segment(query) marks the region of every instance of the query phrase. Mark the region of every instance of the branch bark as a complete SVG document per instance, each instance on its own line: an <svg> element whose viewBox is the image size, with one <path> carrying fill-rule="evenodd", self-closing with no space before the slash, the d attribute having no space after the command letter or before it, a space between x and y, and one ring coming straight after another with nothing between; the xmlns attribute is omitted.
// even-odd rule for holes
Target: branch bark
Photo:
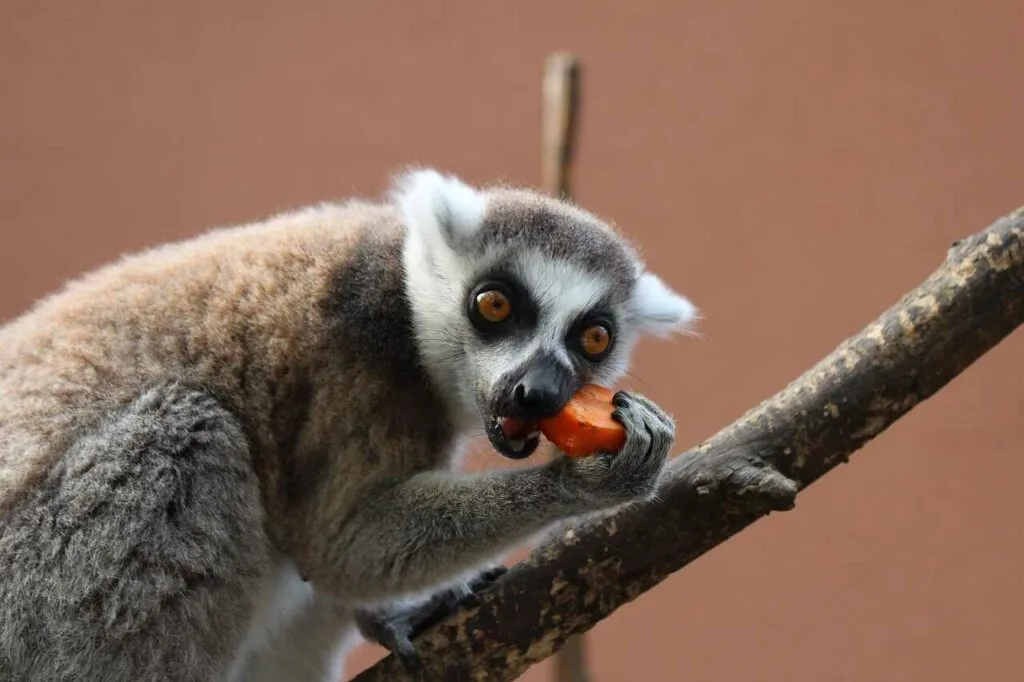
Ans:
<svg viewBox="0 0 1024 682"><path fill-rule="evenodd" d="M535 663L555 653L570 636L585 632L620 606L635 599L684 566L770 512L793 506L797 491L819 479L917 405L934 394L1024 322L1024 211L1023 207L950 248L944 265L887 311L780 392L753 409L707 441L670 462L657 500L578 523L542 545L483 594L480 605L462 610L423 634L416 643L424 664L417 673L406 672L391 655L355 678L356 682L415 680L513 680Z"/></svg>

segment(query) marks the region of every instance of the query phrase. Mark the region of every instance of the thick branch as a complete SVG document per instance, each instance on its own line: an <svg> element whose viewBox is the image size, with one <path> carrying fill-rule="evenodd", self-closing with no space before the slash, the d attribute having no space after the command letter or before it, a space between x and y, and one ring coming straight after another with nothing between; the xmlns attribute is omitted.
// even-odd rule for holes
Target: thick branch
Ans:
<svg viewBox="0 0 1024 682"><path fill-rule="evenodd" d="M405 672L390 655L355 680L513 680L531 665L553 654L569 636L586 631L615 610L774 509L791 507L797 487L806 487L839 464L915 406L930 397L1024 322L1024 207L977 234L953 245L943 266L860 333L846 341L803 376L698 447L671 462L659 500L579 524L532 553L485 594L479 606L461 611L424 634L416 643L424 664L418 675Z"/></svg>

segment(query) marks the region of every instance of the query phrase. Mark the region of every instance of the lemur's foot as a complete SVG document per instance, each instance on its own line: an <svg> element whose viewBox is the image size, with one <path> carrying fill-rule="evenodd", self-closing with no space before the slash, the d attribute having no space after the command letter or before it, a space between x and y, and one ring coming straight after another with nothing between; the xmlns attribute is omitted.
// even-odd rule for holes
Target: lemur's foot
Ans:
<svg viewBox="0 0 1024 682"><path fill-rule="evenodd" d="M411 604L399 603L358 610L355 615L357 627L366 639L382 646L395 654L406 668L415 669L419 664L419 658L412 641L423 632L464 606L473 606L480 602L479 593L503 576L509 570L504 566L496 566L482 571L466 584L442 590L425 601Z"/></svg>

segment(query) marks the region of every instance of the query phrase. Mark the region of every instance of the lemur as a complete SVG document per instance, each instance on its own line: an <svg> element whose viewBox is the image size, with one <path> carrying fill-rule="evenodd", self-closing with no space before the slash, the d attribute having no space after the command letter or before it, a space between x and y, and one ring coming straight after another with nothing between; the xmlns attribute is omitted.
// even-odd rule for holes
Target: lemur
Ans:
<svg viewBox="0 0 1024 682"><path fill-rule="evenodd" d="M463 474L458 466L468 441L484 434L495 451L513 460L529 457L538 446L537 421L557 413L584 382L610 386L624 375L637 339L686 331L697 315L694 305L651 272L618 228L570 202L507 185L476 187L433 169L411 169L398 174L384 198L322 204L276 215L263 221L209 230L191 239L135 253L83 275L0 328L0 679L15 681L193 682L341 680L345 656L361 635L376 639L414 663L411 640L424 621L469 599L503 572L499 558L562 521L650 498L676 436L672 417L640 393L618 391L613 402L628 435L622 451Z"/></svg>

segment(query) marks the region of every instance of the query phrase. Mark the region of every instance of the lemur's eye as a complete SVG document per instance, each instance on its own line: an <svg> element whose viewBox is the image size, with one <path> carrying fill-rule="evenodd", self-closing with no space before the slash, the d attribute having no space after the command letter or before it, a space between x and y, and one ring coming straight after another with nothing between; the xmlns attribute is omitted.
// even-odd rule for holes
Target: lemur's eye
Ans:
<svg viewBox="0 0 1024 682"><path fill-rule="evenodd" d="M592 358L599 358L608 350L611 340L611 334L608 328L600 324L595 324L584 329L579 339L580 347L586 355Z"/></svg>
<svg viewBox="0 0 1024 682"><path fill-rule="evenodd" d="M469 320L483 339L498 340L534 327L537 321L536 308L522 287L512 278L506 275L494 275L489 278L478 282L467 294L465 299L466 311Z"/></svg>
<svg viewBox="0 0 1024 682"><path fill-rule="evenodd" d="M610 354L614 341L614 324L611 318L603 315L591 314L580 320L571 327L566 342L568 347L585 360L596 363L602 361Z"/></svg>
<svg viewBox="0 0 1024 682"><path fill-rule="evenodd" d="M480 292L475 299L476 310L482 318L491 323L500 323L506 320L511 313L512 309L511 303L506 295L495 289Z"/></svg>

